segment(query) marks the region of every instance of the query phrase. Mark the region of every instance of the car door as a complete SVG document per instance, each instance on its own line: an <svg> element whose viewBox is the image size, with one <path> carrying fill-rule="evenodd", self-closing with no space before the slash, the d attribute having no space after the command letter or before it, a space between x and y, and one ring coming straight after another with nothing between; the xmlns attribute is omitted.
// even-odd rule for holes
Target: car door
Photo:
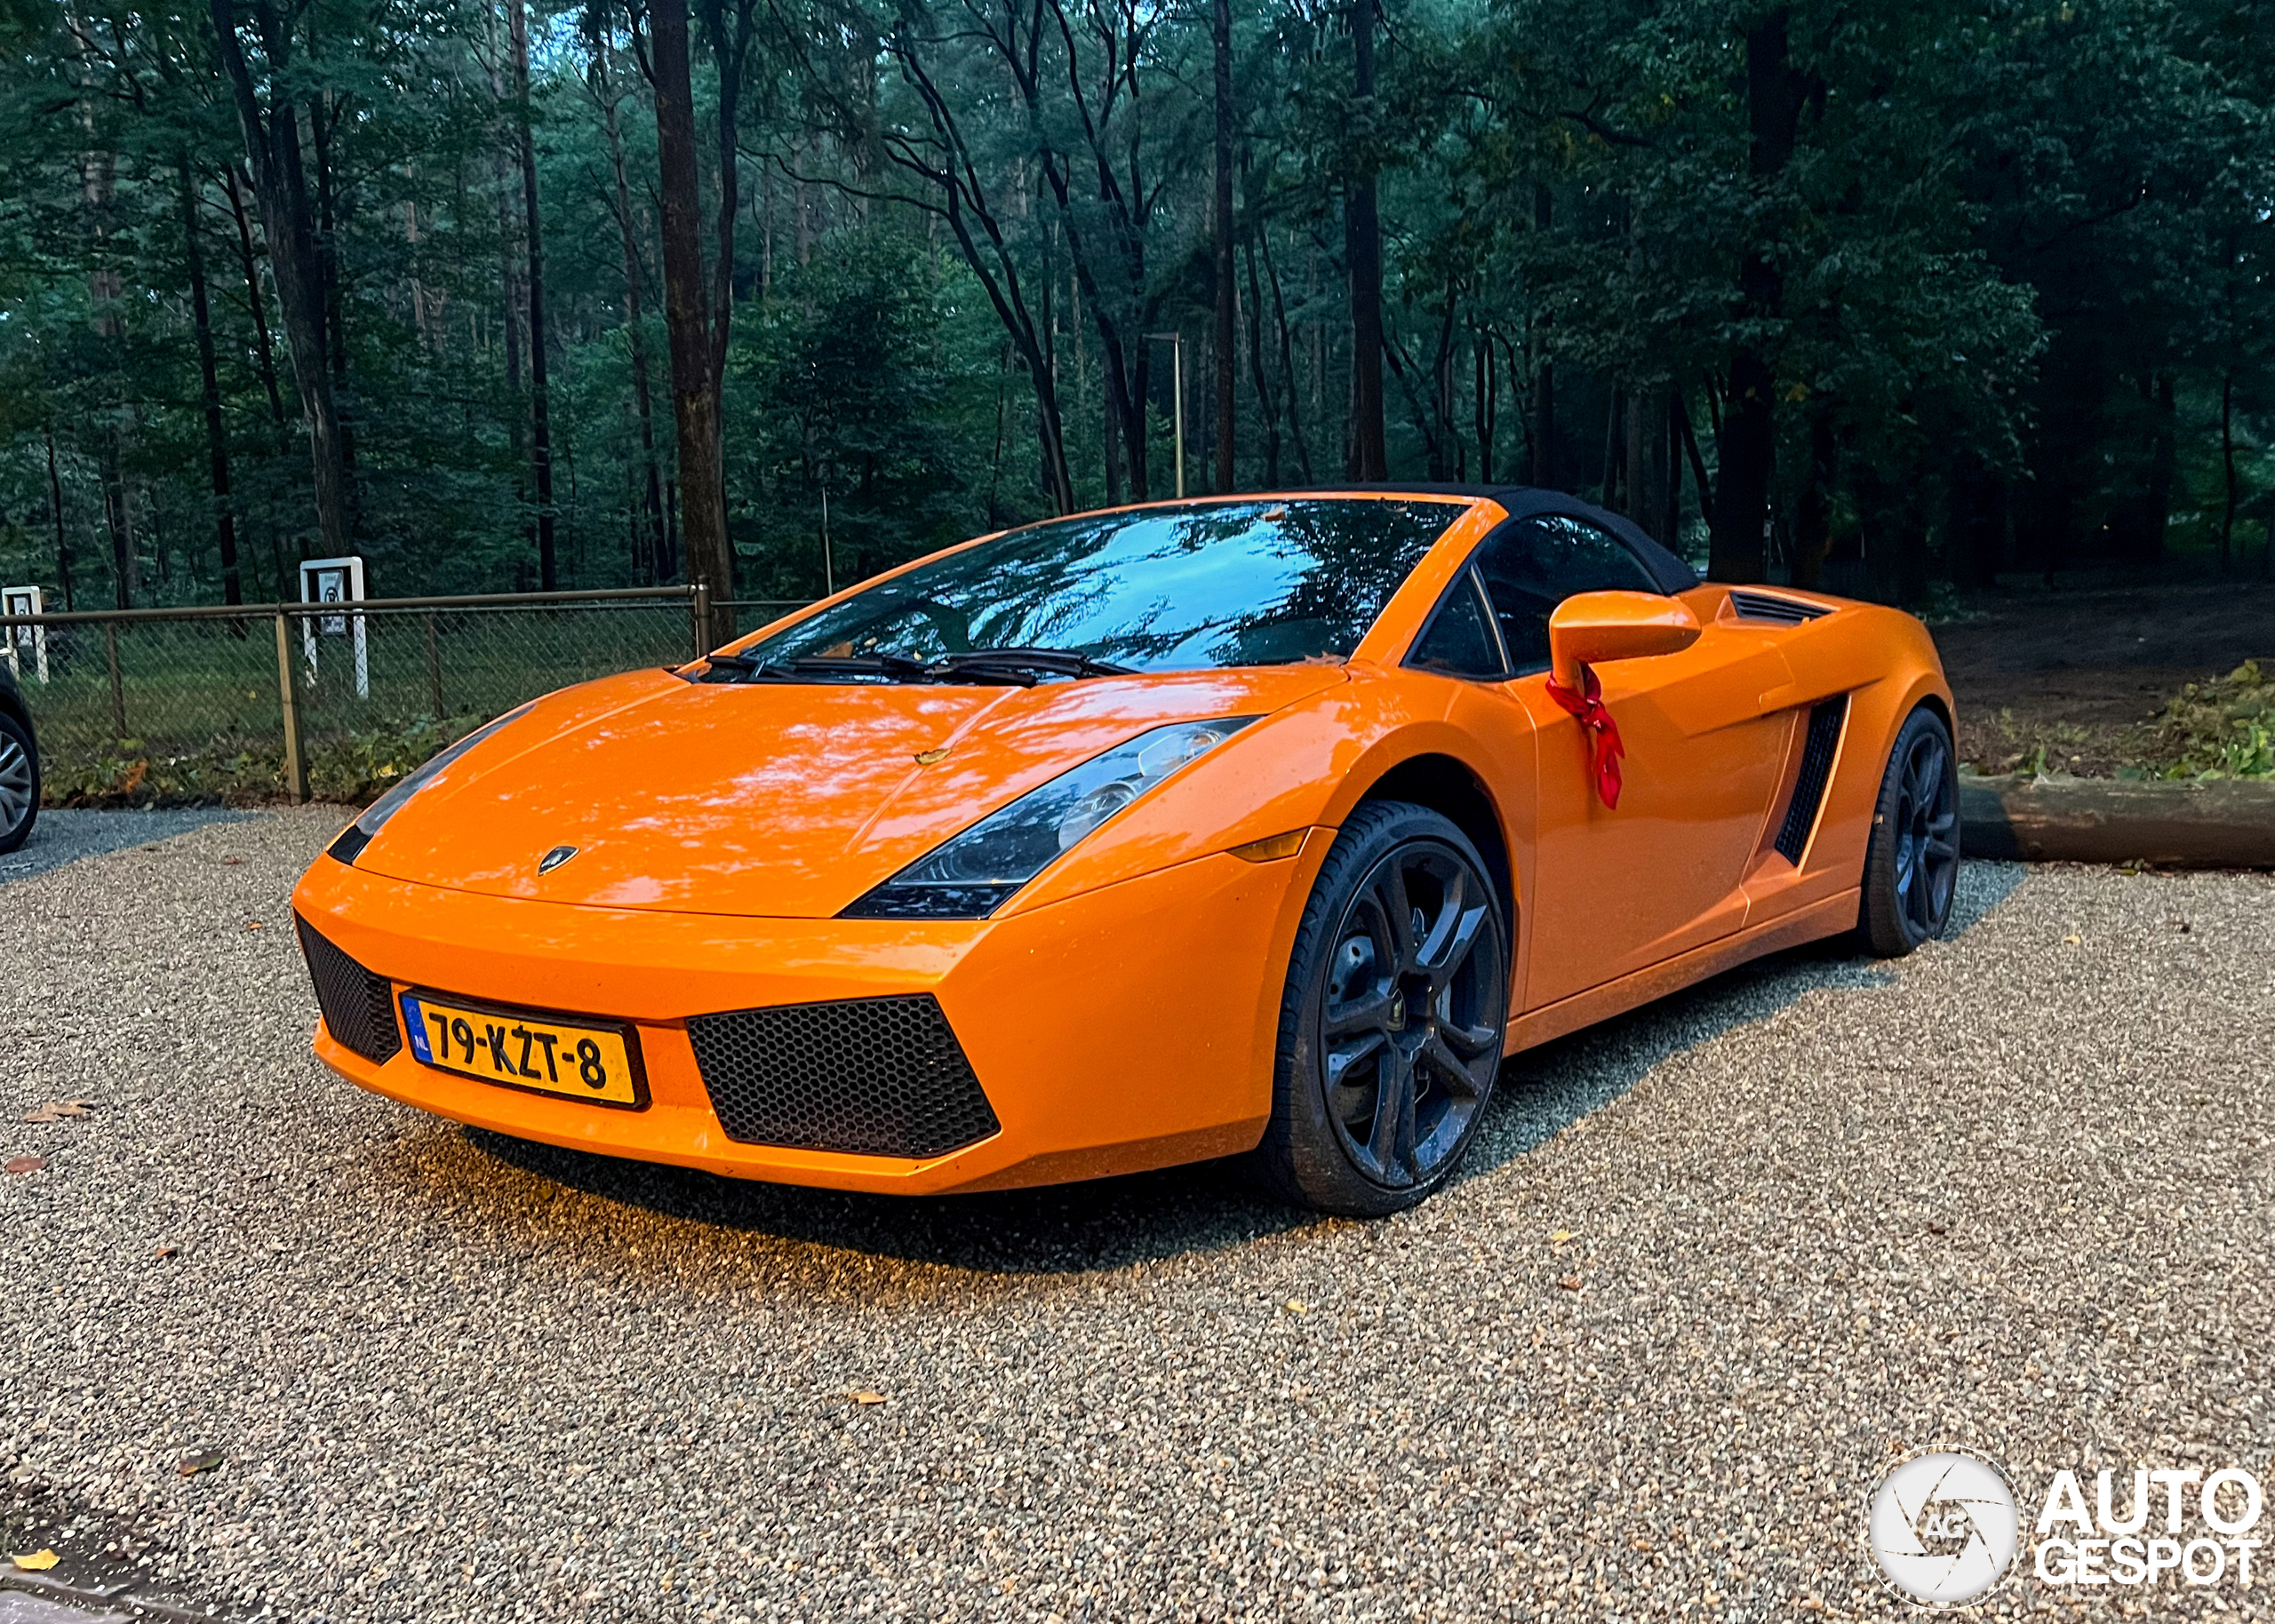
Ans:
<svg viewBox="0 0 2275 1624"><path fill-rule="evenodd" d="M1548 513L1511 521L1485 541L1476 561L1514 673L1507 689L1532 717L1537 735L1533 871L1524 889L1531 912L1523 1008L1535 1010L1730 934L1745 918L1744 872L1757 848L1781 768L1791 718L1762 708L1791 678L1768 636L1705 617L1700 639L1682 653L1607 664L1597 669L1604 699L1626 747L1617 808L1601 804L1585 731L1547 692L1549 615L1566 596L1596 590L1661 591L1635 553L1614 534L1576 514Z"/></svg>

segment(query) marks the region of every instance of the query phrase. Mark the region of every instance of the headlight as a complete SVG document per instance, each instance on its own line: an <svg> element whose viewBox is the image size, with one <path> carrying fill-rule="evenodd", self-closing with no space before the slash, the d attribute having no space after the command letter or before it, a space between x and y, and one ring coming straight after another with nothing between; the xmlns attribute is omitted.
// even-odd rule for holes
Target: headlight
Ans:
<svg viewBox="0 0 2275 1624"><path fill-rule="evenodd" d="M1249 716L1173 724L1147 731L1043 784L976 824L856 901L841 918L985 918L1059 856L1161 782L1258 718Z"/></svg>
<svg viewBox="0 0 2275 1624"><path fill-rule="evenodd" d="M529 711L533 700L499 716L440 752L395 784L362 813L331 845L327 853L342 863L351 863L411 797L481 741Z"/></svg>

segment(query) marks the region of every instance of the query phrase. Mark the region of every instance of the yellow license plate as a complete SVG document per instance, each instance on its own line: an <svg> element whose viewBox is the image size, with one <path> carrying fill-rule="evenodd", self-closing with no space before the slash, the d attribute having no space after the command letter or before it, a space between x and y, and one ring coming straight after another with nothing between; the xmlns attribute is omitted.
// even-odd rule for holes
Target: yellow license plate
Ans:
<svg viewBox="0 0 2275 1624"><path fill-rule="evenodd" d="M636 1040L628 1028L565 1020L538 1012L507 1009L406 991L401 999L405 1027L414 1055L425 1064L488 1083L625 1109L643 1109L649 1102Z"/></svg>

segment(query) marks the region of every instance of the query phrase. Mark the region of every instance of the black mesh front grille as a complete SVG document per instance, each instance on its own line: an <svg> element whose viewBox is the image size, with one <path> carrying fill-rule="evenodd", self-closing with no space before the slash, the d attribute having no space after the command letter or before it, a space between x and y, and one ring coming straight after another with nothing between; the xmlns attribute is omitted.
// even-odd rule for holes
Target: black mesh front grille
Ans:
<svg viewBox="0 0 2275 1624"><path fill-rule="evenodd" d="M1832 611L1823 606L1770 594L1734 589L1728 595L1733 611L1741 618L1796 625L1825 616Z"/></svg>
<svg viewBox="0 0 2275 1624"><path fill-rule="evenodd" d="M1774 848L1790 862L1797 865L1806 848L1825 792L1848 702L1846 694L1818 704L1811 711L1801 760L1792 799Z"/></svg>
<svg viewBox="0 0 2275 1624"><path fill-rule="evenodd" d="M690 1036L705 1085L726 1134L737 1142L848 1153L915 1158L938 1156L994 1134L1000 1125L938 1001L929 994L863 999L756 1009L698 1017L689 1021Z"/></svg>
<svg viewBox="0 0 2275 1624"><path fill-rule="evenodd" d="M402 1046L389 982L365 969L296 915L296 927L326 1026L334 1039L367 1060L382 1063L395 1056Z"/></svg>

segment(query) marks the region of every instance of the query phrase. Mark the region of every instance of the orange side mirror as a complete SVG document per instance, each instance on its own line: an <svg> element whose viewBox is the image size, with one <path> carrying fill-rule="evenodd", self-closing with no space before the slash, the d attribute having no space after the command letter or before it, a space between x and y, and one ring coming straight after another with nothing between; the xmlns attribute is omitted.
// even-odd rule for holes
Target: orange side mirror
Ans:
<svg viewBox="0 0 2275 1624"><path fill-rule="evenodd" d="M1614 660L1651 657L1681 651L1701 635L1701 625L1689 608L1678 599L1628 591L1602 591L1575 594L1559 604L1548 620L1553 677L1564 687L1577 689L1581 683L1580 667Z"/></svg>

